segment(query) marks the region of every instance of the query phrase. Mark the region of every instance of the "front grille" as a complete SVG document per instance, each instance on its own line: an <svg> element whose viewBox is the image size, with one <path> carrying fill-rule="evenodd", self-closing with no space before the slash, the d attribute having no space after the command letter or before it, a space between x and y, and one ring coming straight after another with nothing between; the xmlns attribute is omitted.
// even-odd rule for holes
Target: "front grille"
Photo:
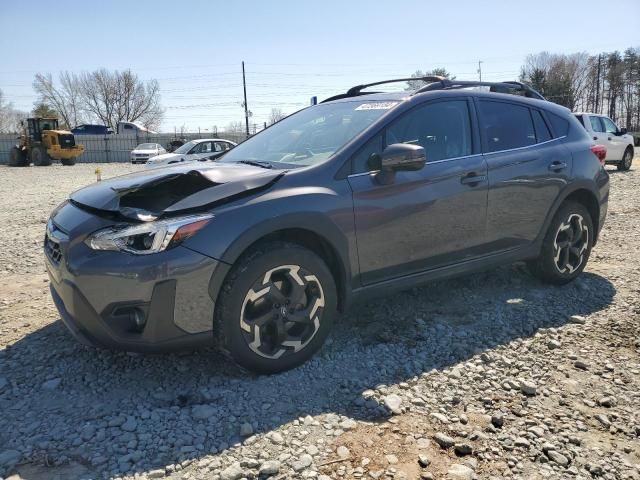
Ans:
<svg viewBox="0 0 640 480"><path fill-rule="evenodd" d="M44 246L45 252L47 256L54 264L58 265L62 257L62 253L59 244L51 239L48 234L45 234L44 242Z"/></svg>
<svg viewBox="0 0 640 480"><path fill-rule="evenodd" d="M62 148L71 148L75 146L75 142L74 135L72 134L58 134L58 140L61 147Z"/></svg>

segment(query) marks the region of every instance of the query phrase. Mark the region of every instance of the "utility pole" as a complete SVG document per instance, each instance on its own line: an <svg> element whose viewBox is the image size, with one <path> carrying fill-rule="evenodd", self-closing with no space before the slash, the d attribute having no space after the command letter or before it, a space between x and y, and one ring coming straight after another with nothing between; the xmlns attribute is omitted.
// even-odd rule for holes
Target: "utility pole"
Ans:
<svg viewBox="0 0 640 480"><path fill-rule="evenodd" d="M249 117L247 101L246 85L244 61L242 61L242 68L243 82L244 98L245 120L246 128L246 132L247 138L250 134L249 129Z"/></svg>
<svg viewBox="0 0 640 480"><path fill-rule="evenodd" d="M478 67L479 81L482 82L482 75L481 64L484 62L482 61L478 61Z"/></svg>
<svg viewBox="0 0 640 480"><path fill-rule="evenodd" d="M600 86L601 64L601 54L599 54L598 57L597 79L597 81L595 103L595 112L599 114L599 106Z"/></svg>

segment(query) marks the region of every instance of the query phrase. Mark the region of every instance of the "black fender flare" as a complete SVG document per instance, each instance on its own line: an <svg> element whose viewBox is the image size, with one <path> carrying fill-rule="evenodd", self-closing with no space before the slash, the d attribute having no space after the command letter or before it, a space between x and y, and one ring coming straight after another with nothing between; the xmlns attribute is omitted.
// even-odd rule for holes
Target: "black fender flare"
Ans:
<svg viewBox="0 0 640 480"><path fill-rule="evenodd" d="M219 258L220 264L210 281L209 288L209 293L214 302L218 301L217 297L228 273L235 263L247 249L265 237L287 230L301 230L306 231L320 238L325 244L331 248L337 260L339 277L336 282L343 308L351 302L352 278L351 260L348 241L345 235L333 221L325 215L317 212L305 212L285 215L267 219L251 227L238 236Z"/></svg>
<svg viewBox="0 0 640 480"><path fill-rule="evenodd" d="M535 242L536 251L539 251L550 224L560 207L568 197L578 191L586 191L590 193L596 202L599 212L601 199L599 192L597 187L593 181L585 180L578 180L566 186L555 199L547 215L542 228ZM599 229L596 228L594 239L594 246L597 239ZM599 222L599 218L593 219L594 223Z"/></svg>

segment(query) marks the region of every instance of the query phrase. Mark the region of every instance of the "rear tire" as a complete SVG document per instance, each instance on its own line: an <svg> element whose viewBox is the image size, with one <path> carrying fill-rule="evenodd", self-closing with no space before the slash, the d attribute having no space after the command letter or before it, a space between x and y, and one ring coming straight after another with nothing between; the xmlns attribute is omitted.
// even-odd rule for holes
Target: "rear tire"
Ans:
<svg viewBox="0 0 640 480"><path fill-rule="evenodd" d="M31 150L31 162L36 166L47 166L51 165L52 161L47 152L46 148L42 145L34 145Z"/></svg>
<svg viewBox="0 0 640 480"><path fill-rule="evenodd" d="M25 167L29 165L29 163L26 152L22 150L15 145L10 151L9 156L8 165L14 167Z"/></svg>
<svg viewBox="0 0 640 480"><path fill-rule="evenodd" d="M626 171L630 170L633 161L634 151L633 147L627 147L623 156L623 158L617 165L617 169L620 171Z"/></svg>
<svg viewBox="0 0 640 480"><path fill-rule="evenodd" d="M72 166L76 164L76 160L75 158L71 158L69 159L62 159L60 160L62 165L65 166Z"/></svg>
<svg viewBox="0 0 640 480"><path fill-rule="evenodd" d="M335 282L327 265L313 252L295 244L278 242L260 244L242 256L230 271L218 297L214 329L220 349L236 363L249 370L260 373L276 373L296 367L311 357L323 344L331 329L337 308L337 296Z"/></svg>
<svg viewBox="0 0 640 480"><path fill-rule="evenodd" d="M580 203L569 201L562 205L554 217L545 235L539 257L535 260L528 262L528 266L532 274L544 282L559 285L565 284L575 279L585 268L593 245L594 231L593 222L587 209Z"/></svg>

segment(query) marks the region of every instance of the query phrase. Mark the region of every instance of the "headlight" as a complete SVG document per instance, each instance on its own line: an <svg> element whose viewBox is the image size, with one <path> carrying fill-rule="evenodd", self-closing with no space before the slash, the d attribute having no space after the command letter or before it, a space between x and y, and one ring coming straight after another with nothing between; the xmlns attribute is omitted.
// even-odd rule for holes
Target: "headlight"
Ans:
<svg viewBox="0 0 640 480"><path fill-rule="evenodd" d="M143 255L157 253L176 246L202 229L214 216L210 214L202 214L171 218L131 226L119 227L111 227L96 232L88 237L85 242L92 250L101 250L124 251L129 253Z"/></svg>

